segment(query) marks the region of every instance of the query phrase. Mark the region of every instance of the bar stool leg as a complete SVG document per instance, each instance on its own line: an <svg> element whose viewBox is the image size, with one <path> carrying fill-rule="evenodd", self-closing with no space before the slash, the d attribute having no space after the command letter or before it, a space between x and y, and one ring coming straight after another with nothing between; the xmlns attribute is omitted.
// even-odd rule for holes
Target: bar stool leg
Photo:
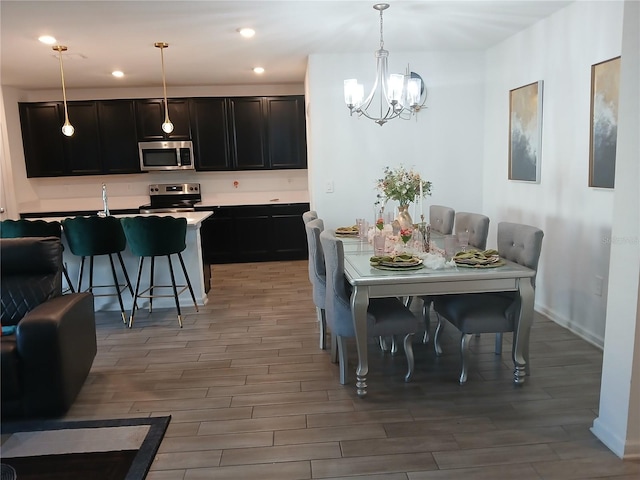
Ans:
<svg viewBox="0 0 640 480"><path fill-rule="evenodd" d="M90 260L89 265L89 292L93 293L93 282L94 262L94 257L90 255L89 260Z"/></svg>
<svg viewBox="0 0 640 480"><path fill-rule="evenodd" d="M83 255L81 258L81 262L78 277L78 283L77 290L78 292L82 292L81 288L81 284L84 270L85 258Z"/></svg>
<svg viewBox="0 0 640 480"><path fill-rule="evenodd" d="M186 268L181 254L182 253L178 252L178 257L185 277L187 285L191 295L197 313L199 311L193 288L192 287Z"/></svg>
<svg viewBox="0 0 640 480"><path fill-rule="evenodd" d="M113 259L111 254L108 254L110 264L115 288L121 311L121 314L123 322L126 326L127 321L126 319L126 315L119 286L118 280Z"/></svg>
<svg viewBox="0 0 640 480"><path fill-rule="evenodd" d="M180 328L182 328L182 318L177 289L176 284L174 272L171 260L170 255L167 255L167 259L168 261L171 279L176 307L178 314L178 319Z"/></svg>
<svg viewBox="0 0 640 480"><path fill-rule="evenodd" d="M133 296L133 304L130 317L129 324L129 328L132 328L133 323L134 319L135 311L137 308L137 301L139 290L143 265L144 257L140 257L139 264L137 279L136 283L135 292Z"/></svg>
<svg viewBox="0 0 640 480"><path fill-rule="evenodd" d="M131 295L133 295L133 289L126 269L120 252L117 252L117 256L119 260L122 270L123 271L127 286Z"/></svg>
<svg viewBox="0 0 640 480"><path fill-rule="evenodd" d="M63 264L63 274L67 283L68 286L71 293L75 293L75 291L72 282L71 282L69 274L65 264Z"/></svg>
<svg viewBox="0 0 640 480"><path fill-rule="evenodd" d="M153 255L151 258L150 273L149 286L149 310L148 308L150 315L152 312L153 293L154 289L154 274L155 262L155 258Z"/></svg>

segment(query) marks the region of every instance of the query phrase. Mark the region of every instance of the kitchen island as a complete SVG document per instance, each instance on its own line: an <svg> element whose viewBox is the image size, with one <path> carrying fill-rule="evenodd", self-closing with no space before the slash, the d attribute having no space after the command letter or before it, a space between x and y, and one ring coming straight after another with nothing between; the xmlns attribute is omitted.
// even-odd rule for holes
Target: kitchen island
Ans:
<svg viewBox="0 0 640 480"><path fill-rule="evenodd" d="M201 305L206 304L210 278L210 267L203 262L201 237L200 231L203 220L211 216L212 212L194 212L165 213L147 214L132 214L112 215L117 218L137 216L170 216L187 219L186 248L182 254L194 291L197 303ZM94 259L94 285L111 285L113 281L108 256L99 256ZM115 293L114 288L95 288L95 310L119 311L120 307L116 296L100 296L101 293ZM64 262L76 289L81 259L82 258L72 255L63 232L62 239L64 247ZM134 289L139 263L139 257L134 256L128 246L121 254ZM154 308L175 308L174 298L160 297L153 300ZM162 284L170 285L169 274L165 261L157 258L155 271L157 275L166 275L167 281ZM126 288L123 292L123 301L128 315L132 305L132 297ZM193 305L189 292L185 291L180 296L180 304L187 308ZM46 221L61 221L74 215L52 217L44 215L38 219ZM145 266L141 283L141 289L148 281L148 274ZM88 287L88 269L85 265L83 289ZM176 281L183 284L181 270L178 266L176 270ZM138 300L138 308L144 308L148 305L148 301ZM124 283L124 279L119 277L120 283Z"/></svg>

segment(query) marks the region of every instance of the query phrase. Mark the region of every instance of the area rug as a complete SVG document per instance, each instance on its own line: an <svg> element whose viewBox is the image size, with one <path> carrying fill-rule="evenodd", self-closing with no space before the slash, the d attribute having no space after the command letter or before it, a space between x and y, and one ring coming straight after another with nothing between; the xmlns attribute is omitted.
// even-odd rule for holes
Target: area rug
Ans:
<svg viewBox="0 0 640 480"><path fill-rule="evenodd" d="M171 417L155 417L86 421L53 421L5 422L1 425L2 435L1 458L2 468L0 480L10 480L14 474L18 480L74 480L79 479L102 480L141 480L145 479L165 433Z"/></svg>

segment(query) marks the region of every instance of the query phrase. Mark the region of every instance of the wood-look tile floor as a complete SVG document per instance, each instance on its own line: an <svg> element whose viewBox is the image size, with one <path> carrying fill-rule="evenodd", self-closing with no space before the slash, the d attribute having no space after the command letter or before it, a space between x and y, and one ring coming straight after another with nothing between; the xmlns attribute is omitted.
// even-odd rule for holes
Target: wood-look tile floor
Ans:
<svg viewBox="0 0 640 480"><path fill-rule="evenodd" d="M171 423L147 478L151 480L242 479L383 479L387 480L504 479L638 479L640 462L621 461L593 436L589 429L597 415L602 352L538 314L531 335L532 375L522 387L512 384L511 336L505 334L503 356L494 355L492 334L473 339L469 380L465 386L458 385L459 361L456 330L450 325L443 343L444 355L436 359L431 345L415 342L416 372L412 383L404 384L405 355L387 356L372 344L370 351L369 396L358 399L353 383L356 356L353 342L350 351L350 385L339 385L337 365L331 363L328 351L320 351L314 304L311 300L306 261L213 266L209 303L197 313L194 308L185 308L184 328L180 329L174 311L140 312L132 331L122 325L118 312L98 312L98 354L85 386L65 418L78 419L172 415ZM419 300L413 305L417 313L421 305Z"/></svg>

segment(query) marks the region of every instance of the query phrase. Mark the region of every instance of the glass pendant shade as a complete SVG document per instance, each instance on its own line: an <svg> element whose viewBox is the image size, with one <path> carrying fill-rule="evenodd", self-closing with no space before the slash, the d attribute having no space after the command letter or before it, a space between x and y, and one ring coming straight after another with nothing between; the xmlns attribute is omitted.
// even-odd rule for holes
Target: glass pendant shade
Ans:
<svg viewBox="0 0 640 480"><path fill-rule="evenodd" d="M75 131L74 127L70 124L68 120L66 120L62 127L62 132L64 135L69 137L73 135Z"/></svg>
<svg viewBox="0 0 640 480"><path fill-rule="evenodd" d="M165 133L169 134L173 132L174 128L174 126L167 118L164 123L162 125L162 129Z"/></svg>

